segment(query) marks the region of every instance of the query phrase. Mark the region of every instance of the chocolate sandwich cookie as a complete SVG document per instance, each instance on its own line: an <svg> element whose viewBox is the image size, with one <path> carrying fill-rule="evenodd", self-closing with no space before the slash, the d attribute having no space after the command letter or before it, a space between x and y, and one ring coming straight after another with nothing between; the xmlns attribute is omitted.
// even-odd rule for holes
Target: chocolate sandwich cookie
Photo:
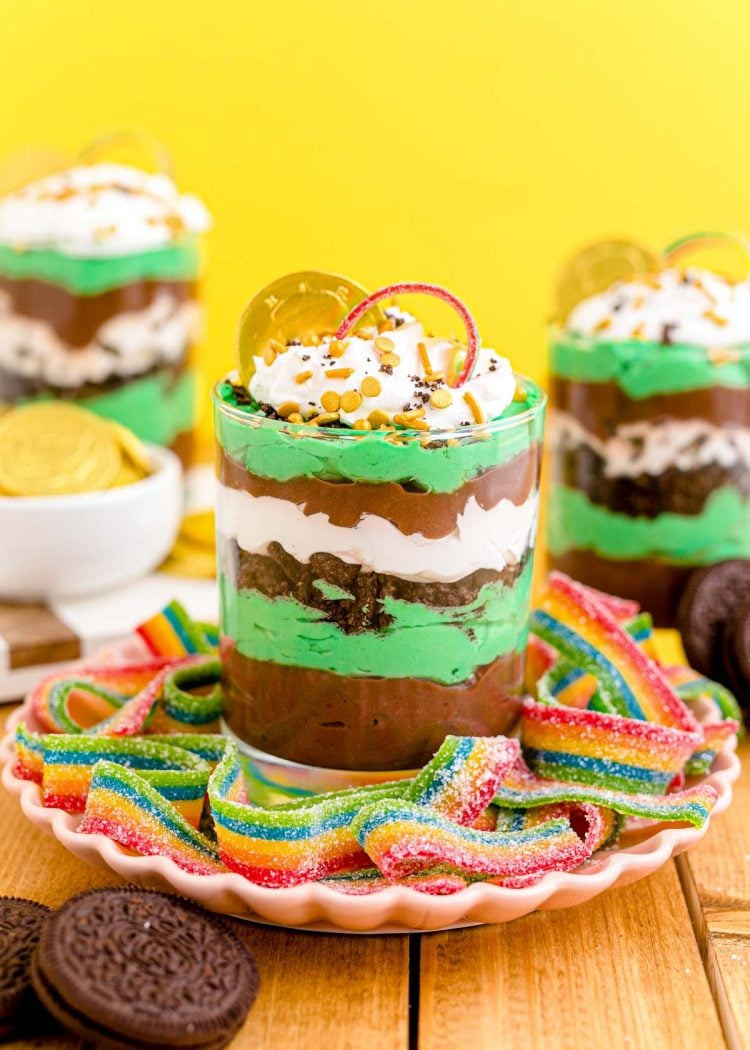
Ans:
<svg viewBox="0 0 750 1050"><path fill-rule="evenodd" d="M51 917L45 927L31 965L34 990L52 1015L72 1032L101 1050L121 1050L186 1047L215 1050L228 1044L240 1027L257 995L259 980L254 960L227 923L190 902L167 894L130 887L88 891L72 898Z"/></svg>
<svg viewBox="0 0 750 1050"><path fill-rule="evenodd" d="M727 623L736 608L750 601L750 560L732 559L696 571L689 579L678 608L677 625L690 666L710 678L723 680L723 636Z"/></svg>
<svg viewBox="0 0 750 1050"><path fill-rule="evenodd" d="M733 692L741 706L747 710L750 706L750 602L742 604L733 610L725 626L722 644L722 676L718 679Z"/></svg>
<svg viewBox="0 0 750 1050"><path fill-rule="evenodd" d="M30 1022L39 1011L39 1006L33 993L30 972L31 960L40 938L43 925L50 913L50 909L36 902L20 898L6 897L0 899L0 1041L18 1031L28 1029Z"/></svg>

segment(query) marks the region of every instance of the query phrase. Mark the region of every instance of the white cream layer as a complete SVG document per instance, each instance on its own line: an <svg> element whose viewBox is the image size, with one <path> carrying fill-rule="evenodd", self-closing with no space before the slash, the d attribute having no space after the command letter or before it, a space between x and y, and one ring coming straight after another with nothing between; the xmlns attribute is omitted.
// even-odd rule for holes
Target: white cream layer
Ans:
<svg viewBox="0 0 750 1050"><path fill-rule="evenodd" d="M197 197L180 193L172 180L164 174L154 174L126 165L103 163L71 168L36 181L0 200L0 244L30 248L51 248L65 254L81 256L110 256L165 247L188 234L198 234L210 227L210 215Z"/></svg>
<svg viewBox="0 0 750 1050"><path fill-rule="evenodd" d="M566 322L566 328L571 331L617 341L636 339L659 342L688 344L704 347L728 347L750 342L750 281L732 282L712 272L694 269L685 270L670 269L650 276L648 280L619 281L603 292L581 302L573 309Z"/></svg>
<svg viewBox="0 0 750 1050"><path fill-rule="evenodd" d="M248 553L266 554L270 543L275 541L302 563L308 563L313 554L321 552L332 554L349 564L360 565L364 571L394 575L406 580L455 582L480 569L502 571L508 564L516 564L535 541L538 496L533 495L518 507L505 498L490 510L483 510L472 495L458 519L456 529L448 536L432 539L418 533L405 536L391 522L375 515L366 515L352 528L333 525L324 513L305 515L301 506L272 496L256 496L219 484L217 492L217 527L220 535L234 540Z"/></svg>
<svg viewBox="0 0 750 1050"><path fill-rule="evenodd" d="M550 415L549 438L552 447L571 450L583 444L590 448L605 461L604 474L609 477L634 477L642 474L659 475L669 468L690 470L714 464L728 470L738 465L750 471L750 429L731 425L719 427L703 419L651 421L642 421L620 425L613 437L603 440L583 427L575 417L565 412L555 411Z"/></svg>
<svg viewBox="0 0 750 1050"><path fill-rule="evenodd" d="M73 388L88 383L101 383L113 377L127 377L141 374L151 368L179 362L201 333L201 306L195 301L178 301L167 291L160 292L145 310L117 314L100 327L94 341L84 347L71 348L61 340L54 329L47 322L14 313L9 294L0 291L0 369L25 378L42 381L56 387Z"/></svg>
<svg viewBox="0 0 750 1050"><path fill-rule="evenodd" d="M375 377L381 391L374 396L364 396L356 409L340 412L340 420L350 426L374 410L384 412L390 417L409 409L424 408L426 421L433 429L448 429L470 425L477 421L463 395L472 394L487 420L499 417L513 400L516 384L509 361L489 348L480 348L473 376L460 389L450 389L443 377L427 390L417 382L425 377L425 368L419 350L420 344L426 349L433 371L447 375L455 344L449 340L426 336L421 322L411 321L383 335L400 361L390 373L381 369L381 361L375 338L349 337L344 355L332 359L328 353L331 337L324 338L319 346L293 345L267 365L262 356L254 358L256 370L250 382L250 392L257 401L277 409L292 402L305 417L323 412L322 397L329 390L340 396L349 391L360 391L364 378ZM432 390L447 393L451 402L446 408L436 408L429 402ZM326 374L348 369L351 374L338 378Z"/></svg>

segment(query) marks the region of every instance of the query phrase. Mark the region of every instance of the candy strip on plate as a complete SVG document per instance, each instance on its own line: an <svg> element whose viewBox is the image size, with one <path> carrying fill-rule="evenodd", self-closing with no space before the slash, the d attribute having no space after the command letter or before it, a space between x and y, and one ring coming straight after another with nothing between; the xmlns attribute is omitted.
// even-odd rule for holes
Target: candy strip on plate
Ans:
<svg viewBox="0 0 750 1050"><path fill-rule="evenodd" d="M192 663L170 670L165 679L159 702L149 725L149 732L154 733L180 732L189 729L195 732L212 734L220 732L220 719L223 703L221 683L221 666L218 660L200 658L201 662ZM204 691L199 693L191 692L199 689Z"/></svg>
<svg viewBox="0 0 750 1050"><path fill-rule="evenodd" d="M703 827L717 799L716 790L708 784L702 784L666 795L657 795L616 790L590 784L557 781L537 776L520 761L505 778L495 797L495 804L502 808L527 809L559 802L586 802L611 809L623 815L667 822L688 822L697 827Z"/></svg>
<svg viewBox="0 0 750 1050"><path fill-rule="evenodd" d="M354 819L352 829L362 847L388 879L398 879L440 866L456 873L480 879L532 876L554 870L566 871L579 866L591 853L566 819L557 819L517 832L484 832L457 826L429 808L415 805L404 800L386 799L364 807Z"/></svg>
<svg viewBox="0 0 750 1050"><path fill-rule="evenodd" d="M551 573L540 604L532 616L532 630L563 656L596 676L601 710L627 717L652 722L693 733L699 732L698 724L653 662L603 604L592 593L560 573Z"/></svg>
<svg viewBox="0 0 750 1050"><path fill-rule="evenodd" d="M114 762L101 760L94 766L84 819L79 827L80 832L90 834L101 833L121 845L143 854L169 857L184 870L198 874L213 874L225 870L215 846L172 805L167 803L162 793L149 783L143 775Z"/></svg>
<svg viewBox="0 0 750 1050"><path fill-rule="evenodd" d="M138 626L136 632L155 656L168 657L180 657L197 653L210 653L215 652L214 634L209 638L203 625L191 619L180 603L173 599L162 611Z"/></svg>
<svg viewBox="0 0 750 1050"><path fill-rule="evenodd" d="M523 703L520 726L524 758L538 774L552 780L571 780L618 790L659 794L665 792L703 740L703 734L683 732L674 728L593 710L550 705L527 700Z"/></svg>
<svg viewBox="0 0 750 1050"><path fill-rule="evenodd" d="M504 737L464 737L448 736L433 758L405 789L404 798L410 802L430 807L458 825L471 825L490 803L506 772L510 771L520 752L518 742Z"/></svg>
<svg viewBox="0 0 750 1050"><path fill-rule="evenodd" d="M617 839L625 818L612 809L586 802L557 802L532 808L522 809L500 810L497 819L497 831L519 831L558 818L565 818L576 831L591 853L610 845Z"/></svg>

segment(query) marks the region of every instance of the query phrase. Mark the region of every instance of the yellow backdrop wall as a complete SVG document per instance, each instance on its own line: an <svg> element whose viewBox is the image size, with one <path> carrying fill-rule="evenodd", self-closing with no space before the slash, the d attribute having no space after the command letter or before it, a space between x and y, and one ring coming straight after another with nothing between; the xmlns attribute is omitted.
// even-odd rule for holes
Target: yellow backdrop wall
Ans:
<svg viewBox="0 0 750 1050"><path fill-rule="evenodd" d="M308 267L340 270L373 287L394 279L421 278L445 283L469 301L486 339L535 376L543 374L545 317L555 268L575 244L606 232L629 232L657 244L695 228L750 228L748 107L750 70L750 10L744 0L542 0L527 4L512 0L265 0L203 0L129 0L125 5L76 0L0 0L2 109L0 155L34 142L76 148L103 129L136 123L152 129L172 150L182 184L202 194L215 215L208 267L209 338L201 360L206 379L230 364L233 327L243 303L259 285L284 272Z"/></svg>

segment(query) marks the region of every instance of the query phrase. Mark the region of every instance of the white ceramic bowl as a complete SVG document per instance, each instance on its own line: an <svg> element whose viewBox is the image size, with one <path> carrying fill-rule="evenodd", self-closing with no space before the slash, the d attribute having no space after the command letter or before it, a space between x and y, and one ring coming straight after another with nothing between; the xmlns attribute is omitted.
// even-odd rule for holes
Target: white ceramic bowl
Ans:
<svg viewBox="0 0 750 1050"><path fill-rule="evenodd" d="M38 600L73 597L111 588L138 578L154 569L169 553L180 526L183 498L181 465L176 455L162 446L148 445L153 474L132 484L100 492L48 497L0 497L0 598L19 600Z"/></svg>

